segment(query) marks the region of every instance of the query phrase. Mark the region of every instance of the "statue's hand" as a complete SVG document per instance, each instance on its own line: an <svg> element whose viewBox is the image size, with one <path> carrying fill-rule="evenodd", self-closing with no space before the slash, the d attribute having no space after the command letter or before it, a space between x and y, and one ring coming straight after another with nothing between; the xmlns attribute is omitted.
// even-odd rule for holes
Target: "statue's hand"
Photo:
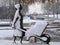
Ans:
<svg viewBox="0 0 60 45"><path fill-rule="evenodd" d="M16 25L12 24L12 28L15 28L15 26Z"/></svg>

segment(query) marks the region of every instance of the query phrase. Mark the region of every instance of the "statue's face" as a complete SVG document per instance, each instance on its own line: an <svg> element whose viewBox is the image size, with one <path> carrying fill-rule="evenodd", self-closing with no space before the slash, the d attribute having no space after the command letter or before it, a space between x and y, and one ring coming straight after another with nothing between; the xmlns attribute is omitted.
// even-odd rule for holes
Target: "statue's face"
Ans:
<svg viewBox="0 0 60 45"><path fill-rule="evenodd" d="M16 4L15 7L17 9L21 8L20 7L20 4Z"/></svg>

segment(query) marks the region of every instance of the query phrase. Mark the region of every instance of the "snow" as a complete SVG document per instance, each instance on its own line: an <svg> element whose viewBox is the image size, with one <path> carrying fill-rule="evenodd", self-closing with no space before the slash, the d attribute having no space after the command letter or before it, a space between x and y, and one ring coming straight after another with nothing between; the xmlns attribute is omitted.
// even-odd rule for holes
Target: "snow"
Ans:
<svg viewBox="0 0 60 45"><path fill-rule="evenodd" d="M0 24L10 24L10 22L0 22Z"/></svg>
<svg viewBox="0 0 60 45"><path fill-rule="evenodd" d="M39 20L35 20L29 19L25 19L24 18L23 23L31 23L41 21Z"/></svg>
<svg viewBox="0 0 60 45"><path fill-rule="evenodd" d="M41 21L39 22L35 22L37 23L33 26L32 26L27 30L25 35L28 37L36 35L40 36L47 25L47 22L45 21Z"/></svg>
<svg viewBox="0 0 60 45"><path fill-rule="evenodd" d="M14 30L0 30L0 38L11 37L13 37L13 34Z"/></svg>
<svg viewBox="0 0 60 45"><path fill-rule="evenodd" d="M60 42L50 42L50 45L60 45Z"/></svg>
<svg viewBox="0 0 60 45"><path fill-rule="evenodd" d="M12 27L0 27L0 30L12 30Z"/></svg>
<svg viewBox="0 0 60 45"><path fill-rule="evenodd" d="M18 43L13 43L13 40L0 40L0 45L46 45L48 44L41 43L43 44L39 43L30 43L26 41L23 41L23 44L22 44L18 41L15 41ZM60 45L60 42L50 42L50 45Z"/></svg>

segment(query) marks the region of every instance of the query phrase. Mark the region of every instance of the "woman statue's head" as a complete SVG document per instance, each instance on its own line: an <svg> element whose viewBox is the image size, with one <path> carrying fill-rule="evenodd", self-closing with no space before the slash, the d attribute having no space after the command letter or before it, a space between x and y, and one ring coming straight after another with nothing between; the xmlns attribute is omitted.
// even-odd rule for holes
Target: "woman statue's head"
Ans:
<svg viewBox="0 0 60 45"><path fill-rule="evenodd" d="M20 4L16 4L15 7L17 9L22 10L22 5Z"/></svg>
<svg viewBox="0 0 60 45"><path fill-rule="evenodd" d="M20 4L16 4L15 7L17 9L21 8L20 7Z"/></svg>

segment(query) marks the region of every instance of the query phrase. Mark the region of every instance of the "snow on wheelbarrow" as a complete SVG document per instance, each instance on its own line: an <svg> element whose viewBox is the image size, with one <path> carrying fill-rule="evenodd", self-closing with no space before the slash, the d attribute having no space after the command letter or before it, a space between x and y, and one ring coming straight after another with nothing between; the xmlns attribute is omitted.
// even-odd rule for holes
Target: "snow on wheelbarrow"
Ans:
<svg viewBox="0 0 60 45"><path fill-rule="evenodd" d="M48 45L50 41L50 36L47 34L43 34L43 33L47 27L48 24L47 21L39 21L35 23L36 24L32 26L28 29L26 30L28 31L21 30L23 29L17 29L24 32L25 32L25 35L27 38L28 41L31 37L39 38L38 39L42 40L42 41L47 43ZM46 37L47 40L45 40Z"/></svg>

